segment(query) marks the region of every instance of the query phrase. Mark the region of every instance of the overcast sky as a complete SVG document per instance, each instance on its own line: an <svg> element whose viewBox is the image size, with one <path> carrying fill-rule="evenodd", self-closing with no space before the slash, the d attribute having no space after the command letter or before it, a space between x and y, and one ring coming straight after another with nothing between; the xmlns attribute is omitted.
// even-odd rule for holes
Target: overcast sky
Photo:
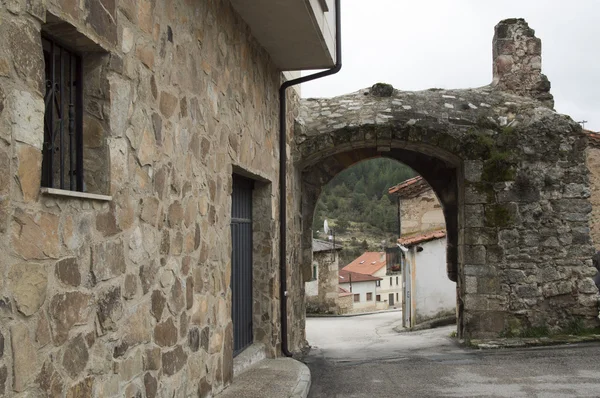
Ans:
<svg viewBox="0 0 600 398"><path fill-rule="evenodd" d="M389 83L400 90L418 90L430 88L462 88L484 86L492 81L492 41L495 25L502 19L515 17L525 18L542 41L542 68L551 83L557 111L569 115L577 121L587 120L586 128L600 132L600 0L416 0L342 0L343 68L340 74L302 85L302 97L329 97L349 93L379 82Z"/></svg>

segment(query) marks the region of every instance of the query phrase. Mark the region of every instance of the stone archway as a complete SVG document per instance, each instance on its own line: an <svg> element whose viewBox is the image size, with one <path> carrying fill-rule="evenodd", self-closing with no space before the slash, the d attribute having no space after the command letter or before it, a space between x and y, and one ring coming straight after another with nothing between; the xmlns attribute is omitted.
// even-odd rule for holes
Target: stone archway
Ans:
<svg viewBox="0 0 600 398"><path fill-rule="evenodd" d="M550 330L563 328L578 318L591 327L597 314L597 293L590 277L594 272L591 263L592 247L588 229L589 195L587 171L584 160L585 138L578 124L554 111L549 81L541 73L541 42L523 19L504 20L497 26L494 41L494 81L490 86L464 90L433 89L419 92L404 92L383 84L332 99L309 99L303 101L295 132L295 162L302 174L303 270L309 269L311 261L311 224L316 202L323 186L342 170L361 160L382 156L393 158L407 164L424 177L437 194L444 209L448 234L447 266L448 276L457 283L459 302L459 336L467 338L496 337L503 333L519 334L533 327L547 326Z"/></svg>

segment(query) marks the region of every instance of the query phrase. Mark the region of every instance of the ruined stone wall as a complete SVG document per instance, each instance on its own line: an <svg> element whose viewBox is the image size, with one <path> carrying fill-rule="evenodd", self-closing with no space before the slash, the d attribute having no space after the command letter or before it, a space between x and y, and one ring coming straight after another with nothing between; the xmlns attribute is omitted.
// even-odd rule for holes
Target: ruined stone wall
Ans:
<svg viewBox="0 0 600 398"><path fill-rule="evenodd" d="M307 312L338 314L339 310L338 302L339 294L338 288L339 284L339 258L336 252L318 252L313 254L313 261L317 264L318 270L318 294L312 297L306 296Z"/></svg>
<svg viewBox="0 0 600 398"><path fill-rule="evenodd" d="M25 392L86 397L135 396L204 396L221 390L232 380L232 338L230 278L231 270L230 224L232 173L243 170L260 179L255 192L255 297L255 339L266 344L270 356L276 355L279 342L279 289L277 252L278 176L278 90L281 75L227 1L97 0L86 2L59 0L11 0L0 3L0 147L0 341L0 396ZM83 53L85 98L84 103L85 177L89 191L113 196L111 201L40 194L44 107L44 64L40 37L42 30ZM292 351L304 344L303 309L291 311L294 325L299 328L289 341ZM289 264L291 297L302 297L300 270ZM290 200L290 230L299 229L298 204ZM290 264L297 258L298 234L289 233ZM289 177L290 193L295 191L295 175Z"/></svg>
<svg viewBox="0 0 600 398"><path fill-rule="evenodd" d="M596 250L600 250L600 148L596 143L592 144L591 142L586 151L586 163L590 173L590 201L592 208L590 218L590 232L592 240Z"/></svg>
<svg viewBox="0 0 600 398"><path fill-rule="evenodd" d="M429 190L413 198L407 199L401 199L401 220L402 236L438 229L443 229L445 226L444 214L438 199L433 190Z"/></svg>

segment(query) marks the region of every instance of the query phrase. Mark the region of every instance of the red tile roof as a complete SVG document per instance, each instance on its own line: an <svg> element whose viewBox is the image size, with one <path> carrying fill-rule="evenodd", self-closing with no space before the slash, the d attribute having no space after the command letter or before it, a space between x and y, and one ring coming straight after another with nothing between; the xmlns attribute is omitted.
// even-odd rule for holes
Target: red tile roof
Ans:
<svg viewBox="0 0 600 398"><path fill-rule="evenodd" d="M341 287L338 287L339 292L338 293L339 297L343 297L347 296L352 295L352 293L345 289Z"/></svg>
<svg viewBox="0 0 600 398"><path fill-rule="evenodd" d="M413 198L431 189L429 185L421 176L417 176L401 183L388 189L388 194L394 194L402 198L406 199Z"/></svg>
<svg viewBox="0 0 600 398"><path fill-rule="evenodd" d="M386 257L385 252L366 252L344 267L343 266L343 270L353 272L355 272L367 275L372 275L380 269L386 266Z"/></svg>
<svg viewBox="0 0 600 398"><path fill-rule="evenodd" d="M437 239L445 238L446 234L446 230L437 230L439 231L434 231L408 237L398 239L398 243L402 244L404 246L413 246L425 242Z"/></svg>
<svg viewBox="0 0 600 398"><path fill-rule="evenodd" d="M596 148L600 148L600 133L587 130L583 130L586 135L587 135L588 139L588 145Z"/></svg>
<svg viewBox="0 0 600 398"><path fill-rule="evenodd" d="M348 283L353 282L351 283L363 282L383 280L381 278L370 275L363 274L355 272L344 271L343 269L339 271L339 283Z"/></svg>

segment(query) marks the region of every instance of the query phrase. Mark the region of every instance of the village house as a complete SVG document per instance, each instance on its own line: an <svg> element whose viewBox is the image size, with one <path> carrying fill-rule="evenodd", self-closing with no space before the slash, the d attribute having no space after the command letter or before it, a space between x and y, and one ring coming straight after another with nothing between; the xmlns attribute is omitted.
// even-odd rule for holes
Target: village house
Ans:
<svg viewBox="0 0 600 398"><path fill-rule="evenodd" d="M365 252L343 268L342 271L356 273L374 277L380 279L376 284L376 291L374 297L378 309L400 308L402 300L402 290L401 277L399 272L389 272L390 268L388 266L386 252Z"/></svg>
<svg viewBox="0 0 600 398"><path fill-rule="evenodd" d="M445 228L445 221L443 211L440 203L435 193L426 181L421 176L417 176L401 183L389 188L388 193L397 197L397 205L400 212L401 236L405 236L422 232Z"/></svg>
<svg viewBox="0 0 600 398"><path fill-rule="evenodd" d="M446 234L445 230L440 230L398 239L399 244L409 250L405 253L405 260L402 267L403 300L403 327L412 327L427 321L447 321L454 323L456 316L456 284L447 278L445 271L446 265Z"/></svg>
<svg viewBox="0 0 600 398"><path fill-rule="evenodd" d="M381 303L376 301L377 287L381 281L381 278L370 275L353 272L342 269L339 273L339 281L340 293L345 296L349 293L352 298L352 308L351 313L355 313L375 311L381 308Z"/></svg>
<svg viewBox="0 0 600 398"><path fill-rule="evenodd" d="M313 239L313 259L312 276L311 280L305 282L305 291L306 309L307 313L334 314L338 314L342 313L340 309L340 298L346 297L348 292L340 290L338 283L339 275L339 252L343 247L336 244L334 249L334 243L317 239Z"/></svg>
<svg viewBox="0 0 600 398"><path fill-rule="evenodd" d="M336 9L332 0L305 1L179 0L18 0L0 2L0 255L0 396L36 396L42 392L55 396L83 397L160 396L212 396L231 384L236 357L254 343L264 347L262 357L275 357L305 346L303 281L298 250L285 249L300 247L298 175L285 170L291 158L285 156L294 140L293 120L300 104L297 90L280 88L283 82L299 76L298 70L334 67L338 57Z"/></svg>

